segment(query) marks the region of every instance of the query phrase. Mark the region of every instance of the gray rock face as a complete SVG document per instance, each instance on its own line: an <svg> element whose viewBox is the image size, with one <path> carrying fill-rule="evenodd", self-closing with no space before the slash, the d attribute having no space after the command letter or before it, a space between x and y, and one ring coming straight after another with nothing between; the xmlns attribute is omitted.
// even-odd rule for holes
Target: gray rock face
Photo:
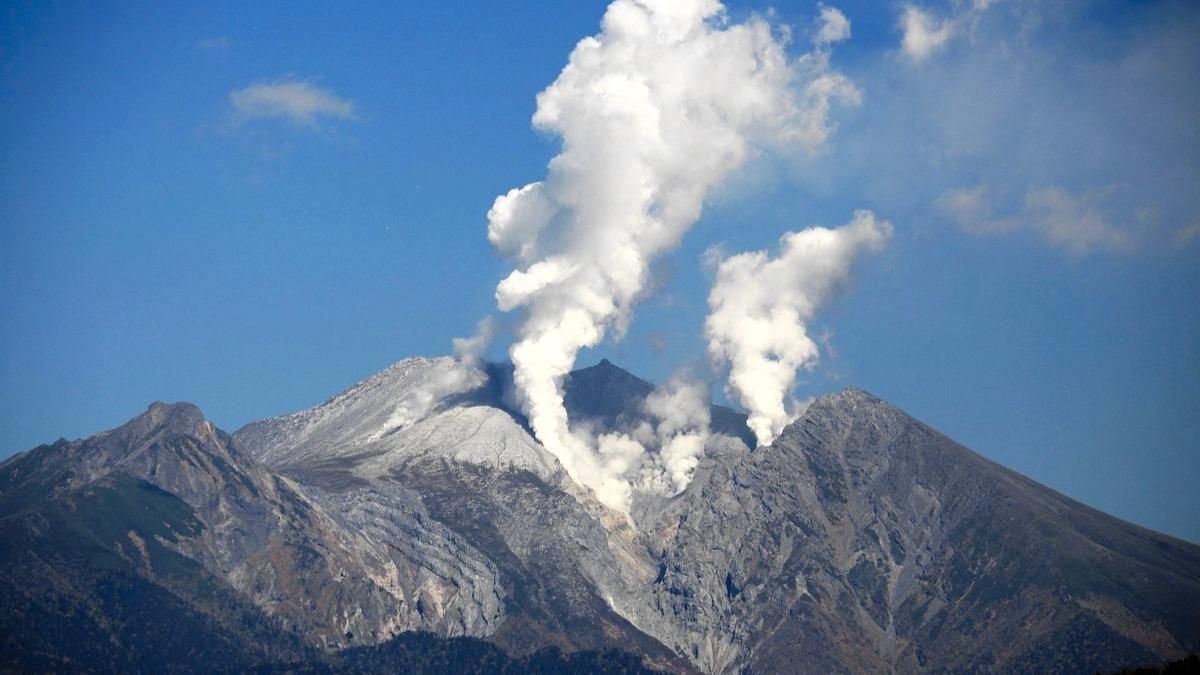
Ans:
<svg viewBox="0 0 1200 675"><path fill-rule="evenodd" d="M318 486L303 486L253 460L190 404L154 404L143 414L123 426L83 441L56 443L16 457L0 466L0 480L10 492L28 488L32 482L47 481L50 495L77 488L115 473L141 479L176 496L193 509L205 526L200 536L181 540L180 551L232 585L270 615L280 618L323 648L377 642L404 631L427 630L447 635L488 634L503 620L502 599L497 589L495 571L482 554L461 544L456 534L425 517L417 499L399 490L365 490L330 500L331 509L315 498L327 494Z"/></svg>
<svg viewBox="0 0 1200 675"><path fill-rule="evenodd" d="M655 564L624 516L610 511L569 479L557 460L532 438L521 416L502 407L504 382L492 381L479 391L450 395L447 400L429 402L425 417L415 420L394 413L421 400L419 394L454 365L449 359L410 359L364 381L314 409L249 425L235 434L238 443L268 467L309 488L325 510L337 514L350 528L382 541L403 541L405 535L381 529L396 515L378 500L371 511L346 508L378 493L406 494L423 515L423 523L447 528L465 548L481 552L494 576L503 622L464 625L462 634L489 638L519 655L552 644L568 650L620 647L645 653L652 662L686 670L689 664L635 627L617 606L617 599L630 598L651 578ZM475 584L470 569L447 570L442 578L450 589ZM632 395L644 398L652 387L646 386ZM619 370L630 381L642 382Z"/></svg>
<svg viewBox="0 0 1200 675"><path fill-rule="evenodd" d="M754 451L725 444L713 448L692 485L636 530L572 485L549 456L553 471L514 472L498 454L478 451L479 447L537 447L515 414L504 434L476 433L466 454L447 436L429 435L428 454L413 453L402 429L389 452L350 461L365 481L390 480L408 486L437 519L463 535L499 567L510 608L521 615L556 615L537 629L542 636L584 635L617 616L707 672L762 671L853 672L1057 669L1084 671L1178 655L1200 648L1200 622L1195 611L1162 615L1169 595L1200 601L1200 559L1196 547L1132 527L1081 506L970 452L865 392L849 390L820 399L770 447ZM636 416L653 386L606 362L573 374L565 389L572 418L615 429ZM714 427L731 437L746 436L743 416L714 406ZM513 634L525 617L501 627L497 639L509 646L523 646L530 638ZM344 436L317 445L321 458L367 444L344 443ZM502 412L501 400L484 398L463 409ZM609 611L562 613L561 607L597 607L598 598ZM590 638L563 646L599 646L605 641Z"/></svg>
<svg viewBox="0 0 1200 675"><path fill-rule="evenodd" d="M866 393L852 389L821 398L773 444L716 469L687 492L657 524L654 534L663 569L651 592L656 609L674 629L664 641L712 672L749 668L759 672L1089 672L1182 655L1200 648L1200 548L1107 517L984 459Z"/></svg>
<svg viewBox="0 0 1200 675"><path fill-rule="evenodd" d="M427 399L420 397L454 365L447 359L412 359L395 365L313 409L249 425L230 437L211 426L193 406L156 404L134 422L84 441L45 446L0 465L0 503L77 487L118 471L151 482L191 505L205 528L171 544L320 647L375 643L405 629L484 637L520 654L551 644L567 649L615 647L644 653L650 663L680 672L1095 672L1200 651L1200 548L1108 517L984 459L871 395L852 389L820 398L770 446L750 451L742 414L714 406L715 440L685 492L637 511L635 520L601 506L531 436L521 415L505 406L503 367L477 390ZM652 386L607 363L575 373L565 387L572 418L619 427L637 415Z"/></svg>

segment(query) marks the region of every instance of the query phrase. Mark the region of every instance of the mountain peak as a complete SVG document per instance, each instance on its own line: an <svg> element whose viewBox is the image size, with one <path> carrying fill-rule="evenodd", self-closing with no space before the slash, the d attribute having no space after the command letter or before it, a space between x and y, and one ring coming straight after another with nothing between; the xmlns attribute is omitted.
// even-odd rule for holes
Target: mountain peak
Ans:
<svg viewBox="0 0 1200 675"><path fill-rule="evenodd" d="M814 400L809 409L815 411L828 409L833 410L845 409L849 411L865 407L885 406L889 408L894 408L888 402L863 389L853 386L848 386L841 390L821 395Z"/></svg>
<svg viewBox="0 0 1200 675"><path fill-rule="evenodd" d="M564 397L567 409L582 419L601 419L613 423L622 412L633 416L639 411L643 400L654 390L654 385L613 364L606 359L602 359L597 365L573 371L564 382Z"/></svg>
<svg viewBox="0 0 1200 675"><path fill-rule="evenodd" d="M203 440L210 440L216 435L216 429L205 417L199 407L189 402L168 403L156 400L148 406L146 411L111 432L129 444L141 444L165 435L188 435Z"/></svg>
<svg viewBox="0 0 1200 675"><path fill-rule="evenodd" d="M653 388L652 384L636 376L607 359L603 358L596 365L576 370L569 375L569 380L575 380L582 377L590 379L601 378L617 378L627 384L633 384Z"/></svg>
<svg viewBox="0 0 1200 675"><path fill-rule="evenodd" d="M153 401L147 408L144 415L160 416L165 417L192 417L196 416L203 417L201 410L195 404L188 402L179 402L171 403L160 401Z"/></svg>
<svg viewBox="0 0 1200 675"><path fill-rule="evenodd" d="M196 425L207 421L203 413L198 406L189 402L178 402L172 403L156 401L149 405L144 413L132 421L142 420L160 426L185 431L193 429Z"/></svg>

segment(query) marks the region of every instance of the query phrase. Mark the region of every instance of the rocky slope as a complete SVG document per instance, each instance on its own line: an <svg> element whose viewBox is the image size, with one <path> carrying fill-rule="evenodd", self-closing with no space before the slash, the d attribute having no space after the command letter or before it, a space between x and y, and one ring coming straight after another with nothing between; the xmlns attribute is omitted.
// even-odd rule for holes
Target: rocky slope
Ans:
<svg viewBox="0 0 1200 675"><path fill-rule="evenodd" d="M635 503L634 519L608 510L574 482L529 433L523 417L505 402L509 370L494 366L470 391L454 393L442 386L454 364L448 359L409 359L369 378L313 409L248 425L229 437L186 404L156 405L127 425L86 440L46 445L0 464L0 524L5 540L31 543L6 549L6 569L34 570L41 584L62 576L63 556L39 553L64 536L46 513L69 514L81 501L113 491L122 505L151 501L171 516L145 524L114 506L88 536L134 578L163 590L186 613L235 645L239 632L255 630L319 650L380 643L405 630L485 638L519 656L552 645L568 651L616 647L642 654L647 664L682 672L1095 672L1200 652L1200 548L1108 517L995 465L865 392L853 389L820 398L773 445L751 451L742 414L713 406L713 439L693 482L678 497ZM636 418L653 386L606 362L574 373L565 386L572 419L614 429ZM52 599L23 589L9 570L4 591L32 618ZM216 611L179 579L199 579L237 613ZM271 655L244 647L227 646L239 664ZM91 624L105 624L106 609L90 601ZM83 603L79 593L54 596L55 606Z"/></svg>
<svg viewBox="0 0 1200 675"><path fill-rule="evenodd" d="M445 523L465 523L488 532L488 540L474 540L481 551L522 550L531 533L551 533L575 503L587 504L600 527L555 532L539 546L561 568L583 571L583 579L554 583L573 588L592 587L622 616L707 672L792 670L872 672L942 670L1090 670L1180 656L1200 647L1200 607L1200 560L1197 547L1136 528L1088 509L978 456L865 392L850 390L822 398L771 447L755 450L717 442L691 487L631 531L622 520L583 496L554 503L572 488L560 472L543 472L526 480L540 490L516 489L507 481L504 462L477 451L483 445L536 447L536 442L475 436L469 457L440 438L429 444L474 465L473 472L408 459L409 471L392 476L412 487ZM572 419L611 429L636 416L653 386L605 362L574 373L564 388ZM714 430L748 441L743 418L733 410L713 407ZM503 383L491 382L492 395L473 402L497 415L503 408ZM318 444L323 457L344 453L337 448L372 446L328 440ZM528 439L518 414L509 432ZM412 448L401 429L393 447ZM378 478L378 459L361 465ZM464 409L451 407L430 417L431 421ZM588 553L572 556L575 545Z"/></svg>
<svg viewBox="0 0 1200 675"><path fill-rule="evenodd" d="M774 444L716 468L664 514L653 533L663 569L652 590L655 607L673 628L666 644L690 654L705 670L722 671L748 665L758 672L785 672L802 663L805 672L1093 672L1127 664L1179 657L1200 648L1200 548L1108 517L990 462L865 392L852 389L818 399Z"/></svg>
<svg viewBox="0 0 1200 675"><path fill-rule="evenodd" d="M437 383L453 366L451 359L413 359L399 363L311 410L248 425L234 435L240 445L270 468L308 487L321 504L373 539L392 541L404 535L385 530L392 517L389 505L376 502L373 495L397 493L412 496L428 522L451 528L464 546L483 553L495 572L497 593L502 598L500 627L466 625L464 634L489 637L519 655L550 644L566 649L634 648L655 663L688 669L687 662L635 627L613 598L633 598L655 569L638 534L622 515L610 511L567 477L558 461L532 438L521 416L503 407L506 371L497 367L479 390L424 404L419 394ZM471 579L448 572L443 579L450 590L467 584ZM370 511L350 507L365 500L376 504ZM425 416L414 422L410 411L422 408Z"/></svg>
<svg viewBox="0 0 1200 675"><path fill-rule="evenodd" d="M20 527L22 511L45 498L69 500L74 492L103 480L132 481L154 487L179 500L202 527L172 543L171 549L198 563L268 613L321 647L338 647L364 640L375 641L409 630L429 630L448 635L490 633L503 615L493 569L482 554L462 545L455 534L433 522L421 522L421 510L402 494L369 493L330 511L312 497L314 490L269 470L242 452L228 435L216 429L194 405L155 403L143 414L123 426L82 441L60 441L9 460L0 469L0 503L16 520L6 518L5 527ZM387 510L382 533L349 526L348 518L368 519L378 507ZM453 592L446 590L445 577L461 580Z"/></svg>

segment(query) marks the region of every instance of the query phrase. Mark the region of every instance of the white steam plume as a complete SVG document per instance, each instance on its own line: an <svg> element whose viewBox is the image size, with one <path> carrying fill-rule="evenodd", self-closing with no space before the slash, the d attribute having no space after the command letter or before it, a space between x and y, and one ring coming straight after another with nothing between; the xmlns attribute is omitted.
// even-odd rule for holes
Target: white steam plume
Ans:
<svg viewBox="0 0 1200 675"><path fill-rule="evenodd" d="M597 345L611 327L619 337L629 322L632 308L647 286L650 260L674 247L700 216L705 196L762 145L778 143L816 149L831 132L827 114L833 101L856 103L860 94L850 81L829 67L829 45L848 36L848 23L840 11L824 8L814 50L792 61L785 52L786 30L776 34L763 18L732 24L718 0L616 0L606 10L600 34L580 41L556 81L538 96L533 126L562 137L562 152L550 162L547 178L499 196L489 212L488 237L498 252L515 260L520 266L498 285L495 297L502 312L523 308L528 312L510 352L519 399L538 438L576 481L594 489L604 503L621 509L627 492L620 478L636 462L630 445L594 448L589 439L572 436L562 398L561 380L572 369L578 349Z"/></svg>
<svg viewBox="0 0 1200 675"><path fill-rule="evenodd" d="M771 259L766 251L742 253L720 261L709 297L710 312L705 325L710 357L719 364L730 364L728 393L749 411L748 423L760 446L771 443L789 422L802 412L795 403L790 411L785 400L791 390L798 367L813 368L820 354L817 345L807 334L807 322L847 277L851 264L861 250L880 250L892 234L891 223L877 220L871 211L859 210L847 225L834 229L816 227L783 235L778 257Z"/></svg>
<svg viewBox="0 0 1200 675"><path fill-rule="evenodd" d="M665 386L657 389L645 400L644 409L655 422L651 437L648 423L642 426L641 437L644 445L654 444L659 448L657 462L662 470L663 491L670 496L679 493L690 483L695 470L704 454L704 448L709 432L711 400L708 384L681 376L676 376ZM657 476L651 476L658 482Z"/></svg>
<svg viewBox="0 0 1200 675"><path fill-rule="evenodd" d="M646 493L672 496L684 490L690 482L703 455L709 432L711 401L707 384L682 375L675 375L666 386L656 388L643 403L643 411L648 418L628 433L620 432L606 433L596 439L599 455L609 460L612 473L603 477L605 494L611 506L628 512L634 485ZM581 432L577 429L574 436L579 437Z"/></svg>
<svg viewBox="0 0 1200 675"><path fill-rule="evenodd" d="M398 403L380 433L385 433L394 429L411 425L428 416L436 404L448 396L469 391L481 386L486 382L487 377L482 367L483 355L495 333L495 321L490 317L486 317L477 324L476 334L469 338L453 338L453 344L455 361L448 370L438 373L428 382L408 392Z"/></svg>

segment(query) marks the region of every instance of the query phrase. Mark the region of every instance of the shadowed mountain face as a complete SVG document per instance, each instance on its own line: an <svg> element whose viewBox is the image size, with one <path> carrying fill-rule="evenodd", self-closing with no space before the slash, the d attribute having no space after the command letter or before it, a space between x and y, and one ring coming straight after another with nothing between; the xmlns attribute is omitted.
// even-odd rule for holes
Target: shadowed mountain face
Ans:
<svg viewBox="0 0 1200 675"><path fill-rule="evenodd" d="M655 387L652 383L645 381L603 359L597 365L573 371L564 381L564 399L572 424L585 424L606 430L628 428L645 419L643 404ZM483 367L487 378L483 385L469 392L449 397L443 406L481 405L505 410L531 434L526 418L516 407L513 392L513 370L511 364L487 364ZM746 414L725 406L711 405L710 410L710 429L717 434L722 434L740 441L749 448L755 446L755 437L746 425Z"/></svg>
<svg viewBox="0 0 1200 675"><path fill-rule="evenodd" d="M579 422L592 423L603 429L615 429L633 426L633 422L644 418L643 403L654 389L654 385L627 372L605 359L595 366L574 371L564 383L564 399L573 424ZM746 414L718 404L710 407L710 428L714 433L723 434L742 441L747 447L755 447L755 437L746 425Z"/></svg>
<svg viewBox="0 0 1200 675"><path fill-rule="evenodd" d="M617 648L641 655L647 665L680 672L1096 672L1200 652L1200 548L1111 518L990 462L865 392L851 389L820 398L769 447L715 445L686 491L632 520L599 504L530 436L523 417L505 404L512 371L494 365L479 390L435 400L425 395L453 365L448 359L411 359L397 364L313 409L249 425L230 437L209 424L194 406L157 404L123 427L84 440L43 446L0 464L4 666L29 669L195 670L197 662L236 669L252 663L312 660L331 650L364 649L413 630L486 639L519 657L549 646L568 651ZM571 419L611 430L638 420L652 385L606 362L573 373L564 386ZM713 406L713 431L752 442L740 412ZM190 628L174 641L145 640L157 630L147 616Z"/></svg>

